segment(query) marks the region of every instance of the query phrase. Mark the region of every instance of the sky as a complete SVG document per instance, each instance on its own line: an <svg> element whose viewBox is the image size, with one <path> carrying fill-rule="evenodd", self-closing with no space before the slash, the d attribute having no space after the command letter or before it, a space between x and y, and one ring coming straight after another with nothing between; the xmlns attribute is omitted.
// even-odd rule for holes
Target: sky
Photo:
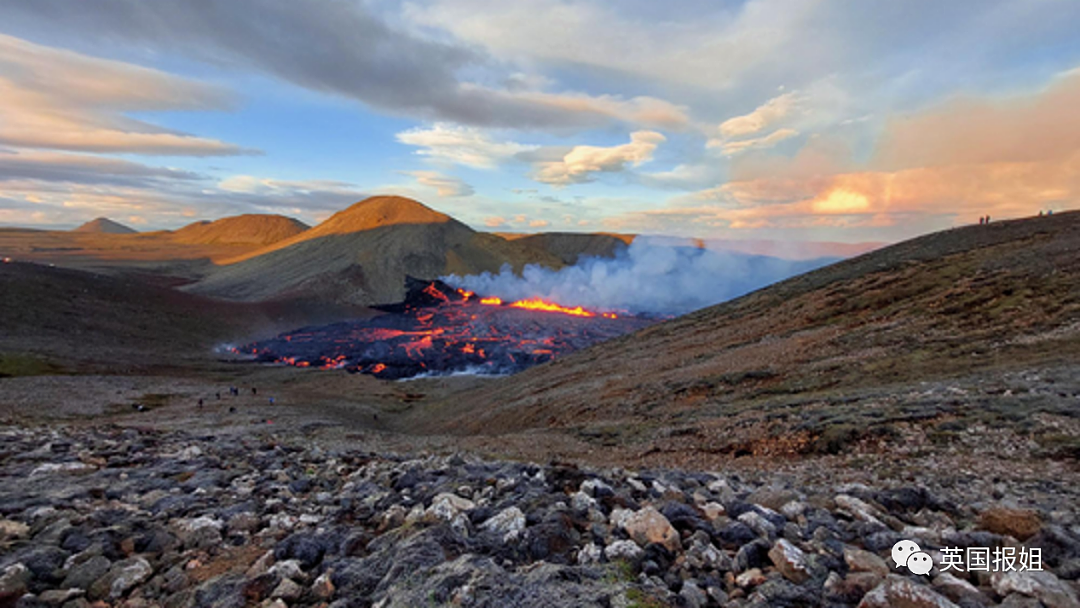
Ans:
<svg viewBox="0 0 1080 608"><path fill-rule="evenodd" d="M0 225L68 228L103 215L141 230L177 228L193 221L246 213L280 213L313 224L371 194L397 194L415 198L478 229L509 232L612 231L712 238L858 242L894 241L990 216L998 219L1079 208L1080 169L1080 3L1070 0L779 0L579 1L551 0L231 0L222 3L175 0L0 0Z"/></svg>

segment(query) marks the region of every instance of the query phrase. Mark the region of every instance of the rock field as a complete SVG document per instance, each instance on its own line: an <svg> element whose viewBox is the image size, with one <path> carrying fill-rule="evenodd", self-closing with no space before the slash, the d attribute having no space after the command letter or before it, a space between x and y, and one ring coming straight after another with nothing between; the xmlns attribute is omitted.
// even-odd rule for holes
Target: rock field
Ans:
<svg viewBox="0 0 1080 608"><path fill-rule="evenodd" d="M1050 481L1037 506L1021 508L966 499L963 488L940 489L927 479L906 486L872 487L861 484L771 483L722 472L633 471L493 461L461 456L404 457L358 451L332 451L268 434L234 437L99 426L94 427L8 428L0 431L0 607L279 607L568 606L650 607L764 606L965 607L1065 608L1079 606L1080 526L1071 492L1055 493ZM942 548L1005 547L1042 549L1042 572L941 572ZM915 575L891 562L891 547L900 539L914 540L939 563L928 575Z"/></svg>

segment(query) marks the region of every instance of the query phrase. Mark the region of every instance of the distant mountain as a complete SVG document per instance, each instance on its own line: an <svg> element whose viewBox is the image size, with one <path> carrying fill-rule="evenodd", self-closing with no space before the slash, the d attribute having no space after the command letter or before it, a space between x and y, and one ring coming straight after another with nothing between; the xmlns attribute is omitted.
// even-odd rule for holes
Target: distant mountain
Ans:
<svg viewBox="0 0 1080 608"><path fill-rule="evenodd" d="M138 232L129 227L104 217L100 217L79 226L72 231L75 232L94 233L117 234L132 234Z"/></svg>
<svg viewBox="0 0 1080 608"><path fill-rule="evenodd" d="M826 258L848 258L886 246L880 242L846 243L823 241L783 241L759 239L687 239L657 235L645 235L610 233L587 233L547 232L543 233L497 233L504 238L546 251L561 258L566 264L574 264L581 257L613 257L618 250L643 236L652 240L678 242L688 242L692 246L752 255L776 257L782 259L803 261Z"/></svg>
<svg viewBox="0 0 1080 608"><path fill-rule="evenodd" d="M174 232L171 237L176 242L188 244L229 244L265 246L293 237L307 230L309 226L295 219L280 215L258 214L246 214L237 216L224 218L214 221L201 221L190 224Z"/></svg>
<svg viewBox="0 0 1080 608"><path fill-rule="evenodd" d="M636 237L632 235L601 233L581 233L549 232L547 233L525 234L506 233L500 235L509 240L545 251L561 259L565 264L573 265L582 257L614 257L617 251L626 247Z"/></svg>
<svg viewBox="0 0 1080 608"><path fill-rule="evenodd" d="M215 269L203 280L186 287L189 291L222 298L243 301L257 301L277 299L311 299L352 304L379 304L399 301L403 296L406 275L432 279L449 273L468 274L499 270L504 263L518 269L528 263L538 263L554 267L563 265L557 257L521 244L510 242L496 235L476 232L464 224L411 199L393 196L377 196L357 203L306 231L228 261Z"/></svg>

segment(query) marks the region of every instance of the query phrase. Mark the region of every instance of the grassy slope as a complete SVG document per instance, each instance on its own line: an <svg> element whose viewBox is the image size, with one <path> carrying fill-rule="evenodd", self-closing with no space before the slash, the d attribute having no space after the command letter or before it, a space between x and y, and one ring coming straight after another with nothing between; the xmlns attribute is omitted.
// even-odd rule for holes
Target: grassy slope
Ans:
<svg viewBox="0 0 1080 608"><path fill-rule="evenodd" d="M713 427L733 447L766 428L775 436L780 428L806 428L809 440L821 440L822 429L874 423L855 412L869 400L887 401L890 393L925 381L1001 372L1041 365L1070 364L1080 353L1080 212L956 229L921 237L782 282L744 297L667 322L506 379L482 385L417 414L412 423L434 430L497 433L540 428L560 428L592 433L649 436L649 429ZM800 414L790 417L791 407L801 408ZM858 407L839 407L848 402L862 404ZM807 414L825 402L819 414Z"/></svg>

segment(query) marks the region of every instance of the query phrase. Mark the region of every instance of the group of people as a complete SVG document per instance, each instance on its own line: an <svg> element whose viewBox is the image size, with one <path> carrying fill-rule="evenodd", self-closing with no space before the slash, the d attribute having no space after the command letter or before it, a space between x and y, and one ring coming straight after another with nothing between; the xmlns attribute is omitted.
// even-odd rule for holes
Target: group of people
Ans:
<svg viewBox="0 0 1080 608"><path fill-rule="evenodd" d="M979 221L979 225L985 225L990 223L990 215L980 216ZM1053 209L1049 210L1040 210L1038 213L1038 217L1051 216L1053 215Z"/></svg>
<svg viewBox="0 0 1080 608"><path fill-rule="evenodd" d="M229 394L234 397L238 397L240 394L240 388L233 386L229 386ZM205 403L204 398L199 398L197 402L197 408L202 409ZM271 395L268 399L268 405L275 405L275 398ZM258 395L256 387L251 387L251 393L253 397ZM215 395L216 400L222 400L222 395L219 390ZM229 412L235 412L236 410L235 406L229 408Z"/></svg>

